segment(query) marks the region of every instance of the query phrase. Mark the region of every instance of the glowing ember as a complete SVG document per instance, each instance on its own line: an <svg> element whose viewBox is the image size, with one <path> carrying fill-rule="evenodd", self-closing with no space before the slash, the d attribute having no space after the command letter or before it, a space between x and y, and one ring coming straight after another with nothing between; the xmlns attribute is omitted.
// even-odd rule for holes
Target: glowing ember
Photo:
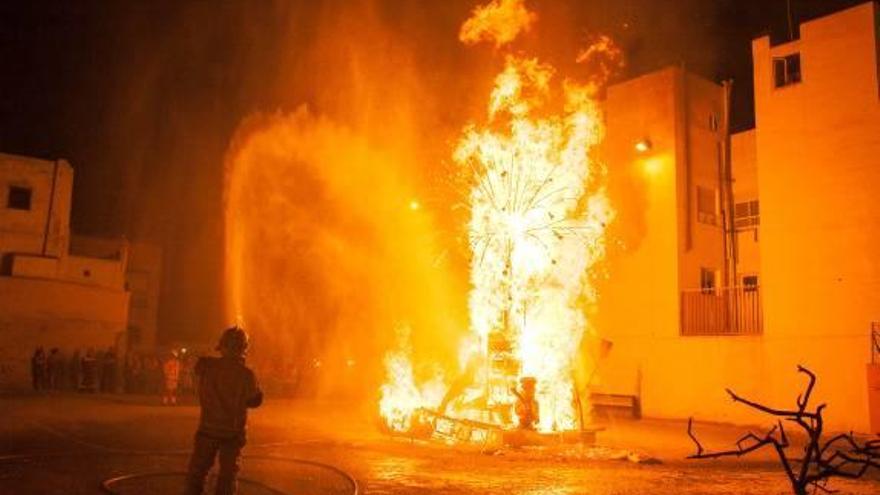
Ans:
<svg viewBox="0 0 880 495"><path fill-rule="evenodd" d="M485 420L504 426L513 426L514 388L522 377L536 377L541 431L571 430L578 425L573 368L582 336L589 327L585 311L596 298L590 275L605 254L605 227L613 215L603 188L604 167L591 158L591 151L602 141L604 129L595 96L598 80L608 77L603 72L584 85L565 78L557 84L554 68L531 58L508 55L489 99L486 122L467 125L452 158L469 172L473 184L468 198L471 215L468 230L471 256L469 313L474 342L467 343L462 359L467 385L458 380L451 385L455 396L444 412L450 415ZM529 28L535 18L520 1L496 1L477 9L461 30L462 42L489 41L501 47ZM391 428L406 429L410 423L402 417L420 407L436 407L437 399L428 400L417 390L406 354L391 353L387 362L389 383L383 388L381 412ZM579 54L577 62L592 63L597 56L613 57L618 54L607 37Z"/></svg>

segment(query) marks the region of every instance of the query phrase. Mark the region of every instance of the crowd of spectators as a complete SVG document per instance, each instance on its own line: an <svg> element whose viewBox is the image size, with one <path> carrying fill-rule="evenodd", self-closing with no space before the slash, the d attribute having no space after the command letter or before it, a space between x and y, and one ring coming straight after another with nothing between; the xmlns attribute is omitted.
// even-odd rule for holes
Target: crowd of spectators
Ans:
<svg viewBox="0 0 880 495"><path fill-rule="evenodd" d="M32 386L35 391L74 391L82 393L122 393L161 396L164 404L176 405L178 396L194 395L194 382L193 371L197 357L182 350L176 351L150 353L128 352L124 359L119 358L115 348L100 349L88 348L84 350L78 349L66 352L56 347L47 350L38 346L31 358L31 368Z"/></svg>
<svg viewBox="0 0 880 495"><path fill-rule="evenodd" d="M195 397L195 382L194 369L200 353L180 348L160 351L141 351L131 350L126 353L118 353L115 347L98 349L92 348L64 350L58 347L48 348L38 347L31 356L31 373L33 389L38 392L61 391L85 393L126 394L151 396L168 405L178 404L178 397ZM261 387L268 396L284 398L298 397L309 398L324 396L339 398L355 396L363 391L358 376L362 371L352 359L328 361L310 357L298 359L252 360L250 365L260 378Z"/></svg>

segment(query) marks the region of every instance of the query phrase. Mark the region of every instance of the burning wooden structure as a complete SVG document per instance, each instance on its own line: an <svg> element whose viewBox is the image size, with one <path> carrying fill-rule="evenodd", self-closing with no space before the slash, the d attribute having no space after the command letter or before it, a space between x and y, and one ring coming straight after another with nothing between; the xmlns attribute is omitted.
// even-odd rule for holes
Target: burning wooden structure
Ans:
<svg viewBox="0 0 880 495"><path fill-rule="evenodd" d="M467 229L470 252L470 336L462 346L460 375L448 384L443 377L421 384L415 382L412 363L405 349L394 351L386 358L387 382L382 388L380 411L390 430L416 431L428 424L432 436L445 441L489 442L505 440L504 432L518 426L529 442L542 442L541 434L585 431L583 387L574 378L581 338L591 329L586 314L596 296L591 277L605 253L605 227L614 215L604 188L605 169L592 153L605 134L596 95L620 54L610 41L603 37L577 55L577 62L600 68L591 80L581 81L558 75L555 68L534 58L508 51L489 98L485 120L466 125L452 157L467 178L466 202L471 212ZM462 27L459 39L466 44L489 42L501 51L536 20L522 0L496 0L476 9ZM527 384L523 392L517 389L522 379Z"/></svg>

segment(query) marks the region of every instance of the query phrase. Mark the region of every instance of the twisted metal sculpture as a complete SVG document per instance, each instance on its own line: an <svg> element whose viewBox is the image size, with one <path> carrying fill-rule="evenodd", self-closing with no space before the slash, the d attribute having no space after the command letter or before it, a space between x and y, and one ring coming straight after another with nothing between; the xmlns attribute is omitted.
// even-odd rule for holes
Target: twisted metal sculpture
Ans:
<svg viewBox="0 0 880 495"><path fill-rule="evenodd" d="M688 420L688 434L695 444L696 452L687 459L712 459L726 457L739 457L768 446L773 447L787 476L795 495L807 495L809 487L815 492L834 493L827 485L833 477L859 479L871 468L880 469L880 437L860 443L852 432L836 435L826 440L822 439L824 424L822 413L827 404L821 404L812 410L807 410L816 379L815 374L803 366L798 366L798 372L805 374L810 378L805 390L796 400L797 409L778 409L769 407L742 397L730 390L726 390L734 401L778 418L775 425L762 435L749 432L737 441L735 449L711 452L706 451L693 432L693 417ZM782 421L794 423L806 434L807 440L801 456L790 455L788 448L792 447Z"/></svg>

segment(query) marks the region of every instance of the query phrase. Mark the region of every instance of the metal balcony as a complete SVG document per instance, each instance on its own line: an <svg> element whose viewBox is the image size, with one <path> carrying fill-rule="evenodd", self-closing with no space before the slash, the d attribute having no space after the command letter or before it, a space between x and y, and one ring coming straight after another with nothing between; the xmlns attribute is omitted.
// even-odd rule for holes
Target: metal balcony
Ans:
<svg viewBox="0 0 880 495"><path fill-rule="evenodd" d="M680 335L685 336L721 336L760 335L763 331L763 320L759 285L741 287L689 290L681 292L680 311Z"/></svg>

